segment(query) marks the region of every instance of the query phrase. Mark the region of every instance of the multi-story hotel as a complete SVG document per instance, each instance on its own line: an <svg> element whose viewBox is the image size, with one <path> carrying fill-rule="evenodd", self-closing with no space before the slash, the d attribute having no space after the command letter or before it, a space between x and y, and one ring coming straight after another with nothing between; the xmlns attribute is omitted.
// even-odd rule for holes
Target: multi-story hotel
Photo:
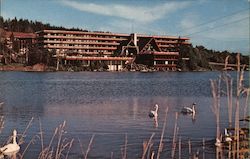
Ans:
<svg viewBox="0 0 250 159"><path fill-rule="evenodd" d="M121 70L126 62L126 64L134 62L148 65L157 69L170 70L176 70L176 63L179 57L179 46L189 44L188 39L183 37L165 36L151 36L139 34L124 34L105 32L92 32L76 31L54 30L43 30L38 32L37 33L37 42L40 47L44 47L51 51L53 49L56 53L56 57L61 59L65 61L65 62L75 60L85 61L86 63L90 63L92 61L106 61L109 67L109 70Z"/></svg>

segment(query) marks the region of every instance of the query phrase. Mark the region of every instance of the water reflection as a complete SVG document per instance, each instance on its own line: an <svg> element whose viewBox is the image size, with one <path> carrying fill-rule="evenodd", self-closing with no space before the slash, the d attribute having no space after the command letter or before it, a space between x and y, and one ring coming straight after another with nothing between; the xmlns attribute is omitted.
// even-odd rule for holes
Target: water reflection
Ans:
<svg viewBox="0 0 250 159"><path fill-rule="evenodd" d="M139 110L138 109L138 98L132 98L133 112L133 119L135 120L136 119L136 115L137 115Z"/></svg>
<svg viewBox="0 0 250 159"><path fill-rule="evenodd" d="M154 120L154 124L155 128L158 128L158 117L154 117L153 120Z"/></svg>
<svg viewBox="0 0 250 159"><path fill-rule="evenodd" d="M182 115L188 117L186 118L190 118L190 120L191 120L194 125L196 121L196 114L191 113L193 114L185 114L181 113Z"/></svg>

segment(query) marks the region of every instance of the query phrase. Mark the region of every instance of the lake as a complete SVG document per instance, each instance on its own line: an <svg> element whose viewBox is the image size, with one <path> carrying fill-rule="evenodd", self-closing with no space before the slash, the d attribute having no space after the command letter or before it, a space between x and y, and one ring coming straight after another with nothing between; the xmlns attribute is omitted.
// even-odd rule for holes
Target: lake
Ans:
<svg viewBox="0 0 250 159"><path fill-rule="evenodd" d="M216 128L215 117L211 109L213 101L211 93L210 79L217 79L221 72L157 72L151 73L129 72L55 72L51 73L37 72L0 72L0 101L4 102L0 115L4 116L4 127L1 133L0 144L3 145L8 139L14 129L18 130L18 135L17 140L19 141L29 122L33 119L24 138L24 142L21 146L20 154L24 154L24 158L37 158L41 150L41 141L35 137L40 131L40 124L43 132L43 143L45 147L48 146L54 133L55 128L66 121L64 137L69 141L74 138L73 144L69 152L69 158L83 158L82 149L85 153L93 133L94 138L87 158L121 158L122 152L127 138L126 150L127 154L127 158L140 158L142 154L143 141L149 140L150 136L155 133L152 141L154 142L153 149L156 153L157 151L164 122L166 108L168 108L166 127L163 140L164 145L161 155L162 158L170 158L175 121L176 112L179 112L183 106L189 106L195 102L196 104L197 113L193 121L191 116L178 114L177 125L179 129L177 139L181 138L182 142L182 158L188 158L188 146L187 141L190 139L192 143L192 153L198 151L207 158L215 158L215 152L214 141L216 134ZM221 132L228 126L227 99L224 95L221 99ZM155 126L155 120L148 118L148 112L153 109L155 104L159 105L158 127ZM245 85L249 84L249 76L247 72L245 75ZM206 141L205 151L201 148L203 137ZM236 79L236 72L230 72L234 80L234 87ZM244 101L242 98L241 107L241 114L243 114ZM25 150L32 138L35 138L34 142ZM57 142L53 142L55 152Z"/></svg>

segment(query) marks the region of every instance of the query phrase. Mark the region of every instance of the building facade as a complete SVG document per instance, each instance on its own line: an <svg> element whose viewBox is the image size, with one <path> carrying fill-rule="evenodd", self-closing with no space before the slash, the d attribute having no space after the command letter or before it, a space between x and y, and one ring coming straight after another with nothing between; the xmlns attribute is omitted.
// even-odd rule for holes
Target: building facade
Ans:
<svg viewBox="0 0 250 159"><path fill-rule="evenodd" d="M67 61L73 61L77 60L84 61L88 64L92 61L106 61L108 65L110 70L121 70L124 65L126 64L135 62L141 64L147 65L154 68L164 70L176 70L176 63L179 57L179 47L182 45L189 45L189 39L184 37L164 36L151 36L139 34L125 34L105 32L97 32L77 31L55 30L43 30L38 32L37 33L37 42L38 46L42 47L55 52L55 57L63 59L67 64Z"/></svg>

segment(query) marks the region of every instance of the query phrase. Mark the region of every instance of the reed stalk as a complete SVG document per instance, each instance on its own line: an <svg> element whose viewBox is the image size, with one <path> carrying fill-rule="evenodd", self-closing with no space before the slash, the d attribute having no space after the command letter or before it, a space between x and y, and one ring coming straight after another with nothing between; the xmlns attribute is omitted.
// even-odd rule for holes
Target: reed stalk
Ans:
<svg viewBox="0 0 250 159"><path fill-rule="evenodd" d="M220 126L219 122L220 120L220 91L221 75L218 80L210 80L212 89L213 102L213 106L211 106L212 110L215 115L216 121L216 138L219 139L220 139Z"/></svg>
<svg viewBox="0 0 250 159"><path fill-rule="evenodd" d="M83 151L83 146L79 138L78 137L78 142L79 142L82 155L85 156L84 149ZM111 152L111 154L112 154L112 153Z"/></svg>
<svg viewBox="0 0 250 159"><path fill-rule="evenodd" d="M21 136L20 140L19 138L19 143L18 144L20 145L24 143L24 138L26 134L27 131L32 124L32 123L34 119L34 117L32 117L25 129Z"/></svg>
<svg viewBox="0 0 250 159"><path fill-rule="evenodd" d="M173 137L172 146L172 152L171 156L173 159L175 155L176 143L176 138L178 129L177 126L178 114L176 111L175 120L174 133Z"/></svg>
<svg viewBox="0 0 250 159"><path fill-rule="evenodd" d="M55 157L55 159L59 159L60 157L60 153L58 153L62 150L60 148L62 147L60 146L62 141L62 136L64 132L64 130L63 130L66 124L66 121L64 121L63 124L59 125L59 129L58 138L57 147Z"/></svg>
<svg viewBox="0 0 250 159"><path fill-rule="evenodd" d="M223 78L226 84L227 94L228 109L228 113L229 127L232 127L232 110L233 112L232 108L233 110L232 105L232 87L233 81L231 77L227 72L228 66L227 68L229 56L228 55L225 59L225 64L224 68L225 72L223 75Z"/></svg>
<svg viewBox="0 0 250 159"><path fill-rule="evenodd" d="M248 103L250 94L250 88L245 88L244 91L246 93L246 97L244 109L244 113L243 118L245 119L247 117L247 113L249 108L249 101Z"/></svg>
<svg viewBox="0 0 250 159"><path fill-rule="evenodd" d="M0 119L0 133L1 135L2 130L4 127L4 116L1 116Z"/></svg>
<svg viewBox="0 0 250 159"><path fill-rule="evenodd" d="M222 156L221 151L222 151L221 147L216 147L216 159L222 159Z"/></svg>
<svg viewBox="0 0 250 159"><path fill-rule="evenodd" d="M228 155L228 159L231 159L231 154L232 144L233 143L229 142L229 146Z"/></svg>
<svg viewBox="0 0 250 159"><path fill-rule="evenodd" d="M43 151L44 148L43 135L42 126L40 118L39 119L39 125L40 131L41 145Z"/></svg>
<svg viewBox="0 0 250 159"><path fill-rule="evenodd" d="M38 136L33 136L33 137L27 145L23 151L22 155L21 153L20 159L23 159L26 152L30 146L31 144L35 143L35 138Z"/></svg>
<svg viewBox="0 0 250 159"><path fill-rule="evenodd" d="M73 138L68 144L67 146L69 146L68 150L67 151L65 159L69 158L68 157L68 155L73 144L74 140ZM66 146L65 147L66 149Z"/></svg>
<svg viewBox="0 0 250 159"><path fill-rule="evenodd" d="M33 121L34 117L33 116L27 125L23 133L22 134L18 144L20 145L24 143L24 137L27 135L25 135L28 129L31 125ZM20 158L24 158L23 157L25 153L28 149L31 144L35 142L35 138L38 136L36 136L32 137L32 138L28 144L25 148L22 154L20 154Z"/></svg>
<svg viewBox="0 0 250 159"><path fill-rule="evenodd" d="M192 148L191 144L191 140L189 138L188 142L189 152L189 157L192 153L192 149L191 146Z"/></svg>
<svg viewBox="0 0 250 159"><path fill-rule="evenodd" d="M202 146L203 150L203 156L202 154L203 157L201 158L205 159L205 146L206 148L205 142L205 138L203 138L202 144L203 142Z"/></svg>
<svg viewBox="0 0 250 159"><path fill-rule="evenodd" d="M127 143L128 141L127 136L127 132L125 135L125 143L123 152L123 156L122 159L126 159L127 157Z"/></svg>
<svg viewBox="0 0 250 159"><path fill-rule="evenodd" d="M54 131L54 132L53 136L52 136L49 144L47 148L49 151L51 147L55 137L59 130L57 127Z"/></svg>
<svg viewBox="0 0 250 159"><path fill-rule="evenodd" d="M48 159L52 159L53 153L53 148L51 151L50 148L55 136L56 136L58 129L59 128L56 128L54 133L50 141L49 146L45 148L44 146L42 149L42 150L39 155L38 159L46 159L44 158ZM42 133L41 129L40 132L40 137L39 135L41 143L43 143L43 135L41 135Z"/></svg>
<svg viewBox="0 0 250 159"><path fill-rule="evenodd" d="M232 147L232 149L233 159L236 159L236 152L235 154L236 150L236 142L233 142Z"/></svg>
<svg viewBox="0 0 250 159"><path fill-rule="evenodd" d="M232 127L232 119L233 105L233 81L230 76L229 83L227 84L228 86L228 106L229 120L229 126Z"/></svg>
<svg viewBox="0 0 250 159"><path fill-rule="evenodd" d="M90 150L92 144L95 136L95 134L93 134L88 145L85 155L84 159L87 159L88 154Z"/></svg>
<svg viewBox="0 0 250 159"><path fill-rule="evenodd" d="M168 107L166 109L165 119L164 117L164 122L162 130L161 137L158 149L157 154L157 159L161 158L160 157L160 153L162 152L163 146L163 138L165 131L167 121Z"/></svg>
<svg viewBox="0 0 250 159"><path fill-rule="evenodd" d="M154 159L154 154L155 156L154 150L151 155L150 159Z"/></svg>
<svg viewBox="0 0 250 159"><path fill-rule="evenodd" d="M149 159L153 157L154 157L154 151L151 152L153 145L153 143L150 143L148 149L147 155L147 159Z"/></svg>
<svg viewBox="0 0 250 159"><path fill-rule="evenodd" d="M71 148L73 144L74 139L71 139L68 143L68 139L63 137L63 135L67 132L63 129L65 129L66 121L65 121L57 127L54 132L53 136L52 136L48 146L47 147L44 145L43 138L42 128L40 125L40 137L38 134L38 138L40 138L41 144L41 145L43 148L39 155L38 159L53 159L68 158L68 155ZM56 151L54 151L54 147L52 146L54 141L55 137L57 137ZM66 155L63 155L63 154L66 150Z"/></svg>
<svg viewBox="0 0 250 159"><path fill-rule="evenodd" d="M233 82L232 78L227 72L226 70L222 77L223 80L225 81L226 87L227 100L228 106L228 113L229 127L232 127L232 116L233 106L232 102L233 104L232 92L233 92L232 88Z"/></svg>
<svg viewBox="0 0 250 159"><path fill-rule="evenodd" d="M146 154L148 150L149 146L150 145L155 134L156 133L152 133L152 134L144 149L143 148L143 152L142 159L145 159Z"/></svg>
<svg viewBox="0 0 250 159"><path fill-rule="evenodd" d="M236 57L237 57L237 86L236 103L236 108L235 119L235 123L236 139L236 158L239 158L239 113L240 99L240 95L242 87L243 75L243 74L240 69L240 54L238 53Z"/></svg>
<svg viewBox="0 0 250 159"><path fill-rule="evenodd" d="M181 137L179 137L179 148L178 152L179 150L179 156L178 154L179 158L180 159L181 159Z"/></svg>
<svg viewBox="0 0 250 159"><path fill-rule="evenodd" d="M228 69L227 64L228 66L228 61L229 57L228 55L225 59L224 68L224 70L227 70Z"/></svg>

